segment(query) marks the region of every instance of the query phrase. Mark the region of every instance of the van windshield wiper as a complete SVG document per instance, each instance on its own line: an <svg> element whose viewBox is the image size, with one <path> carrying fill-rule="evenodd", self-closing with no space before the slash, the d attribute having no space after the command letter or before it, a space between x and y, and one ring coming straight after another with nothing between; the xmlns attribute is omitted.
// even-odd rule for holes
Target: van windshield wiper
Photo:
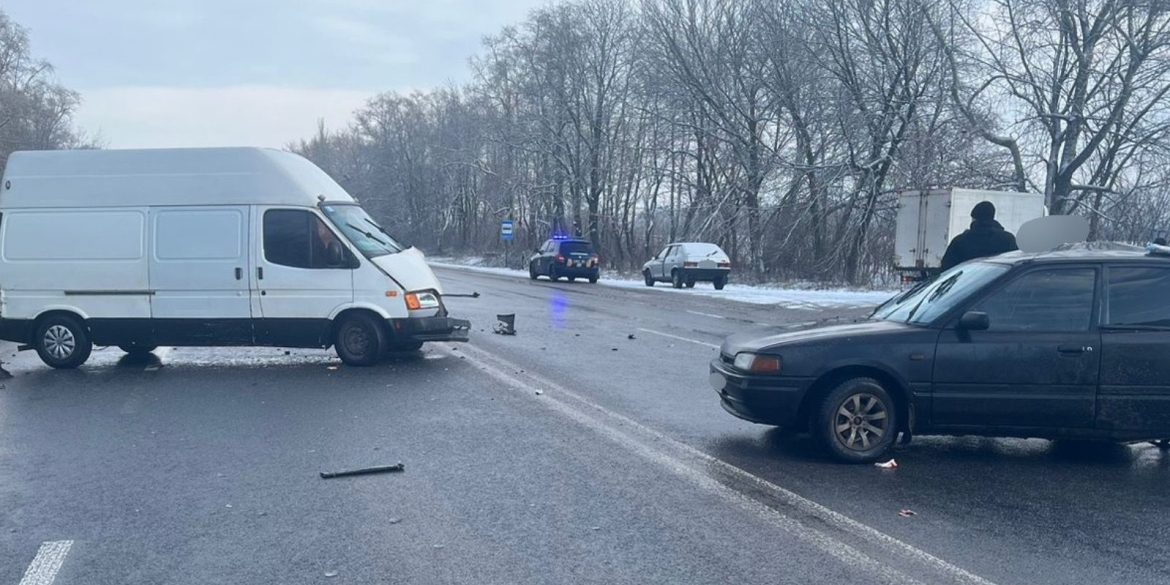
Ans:
<svg viewBox="0 0 1170 585"><path fill-rule="evenodd" d="M350 228L381 244L385 246L388 244L375 236L371 233L360 228L352 224L347 222L346 225Z"/></svg>

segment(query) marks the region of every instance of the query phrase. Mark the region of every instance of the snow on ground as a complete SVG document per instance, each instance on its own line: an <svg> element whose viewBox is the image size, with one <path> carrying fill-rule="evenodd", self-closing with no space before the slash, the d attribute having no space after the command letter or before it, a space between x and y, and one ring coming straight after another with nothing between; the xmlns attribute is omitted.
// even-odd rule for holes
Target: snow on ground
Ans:
<svg viewBox="0 0 1170 585"><path fill-rule="evenodd" d="M895 291L853 291L838 289L800 289L775 286L755 286L729 283L722 291L715 290L712 284L700 282L692 289L673 289L669 283L657 283L651 290L667 294L683 294L717 298L759 305L776 305L791 309L856 308L875 306L890 298ZM489 274L528 278L527 271L478 265L481 260L477 259L464 260L447 258L427 260L433 266L466 270ZM606 273L598 284L616 288L631 288L646 289L645 282Z"/></svg>

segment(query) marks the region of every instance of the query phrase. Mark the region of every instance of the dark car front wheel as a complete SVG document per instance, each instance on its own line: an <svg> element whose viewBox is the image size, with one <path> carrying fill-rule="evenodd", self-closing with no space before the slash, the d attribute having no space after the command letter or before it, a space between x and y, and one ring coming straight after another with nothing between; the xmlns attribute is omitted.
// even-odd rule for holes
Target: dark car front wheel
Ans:
<svg viewBox="0 0 1170 585"><path fill-rule="evenodd" d="M529 276L530 280L537 280L538 276L539 276L535 267L535 263L530 263L528 268Z"/></svg>
<svg viewBox="0 0 1170 585"><path fill-rule="evenodd" d="M897 434L898 413L893 399L880 382L871 378L860 377L848 380L834 388L823 400L815 413L812 423L813 435L829 454L840 461L856 463L873 462L882 457L893 445Z"/></svg>

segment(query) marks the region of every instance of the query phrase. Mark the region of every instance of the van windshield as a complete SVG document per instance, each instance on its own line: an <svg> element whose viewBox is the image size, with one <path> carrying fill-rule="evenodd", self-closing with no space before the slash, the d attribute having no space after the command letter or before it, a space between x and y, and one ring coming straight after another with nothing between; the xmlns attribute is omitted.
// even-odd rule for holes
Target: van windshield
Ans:
<svg viewBox="0 0 1170 585"><path fill-rule="evenodd" d="M355 204L326 204L321 206L322 210L329 219L344 235L349 241L355 245L364 256L371 258L397 253L404 250L408 247L400 243L387 233L385 229L372 220L363 208Z"/></svg>

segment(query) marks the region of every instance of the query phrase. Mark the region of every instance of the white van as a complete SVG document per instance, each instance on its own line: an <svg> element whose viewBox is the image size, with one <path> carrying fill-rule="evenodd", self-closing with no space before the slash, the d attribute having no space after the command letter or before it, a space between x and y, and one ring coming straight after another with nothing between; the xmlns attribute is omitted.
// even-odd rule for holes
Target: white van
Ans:
<svg viewBox="0 0 1170 585"><path fill-rule="evenodd" d="M335 181L308 160L286 151L252 148L177 149L19 152L10 155L0 187L0 338L37 350L46 365L69 369L84 364L94 346L117 346L128 352L148 352L159 346L223 346L334 347L344 363L359 366L376 364L386 351L418 349L426 341L467 341L471 324L447 316L440 284L418 250L395 241Z"/></svg>

